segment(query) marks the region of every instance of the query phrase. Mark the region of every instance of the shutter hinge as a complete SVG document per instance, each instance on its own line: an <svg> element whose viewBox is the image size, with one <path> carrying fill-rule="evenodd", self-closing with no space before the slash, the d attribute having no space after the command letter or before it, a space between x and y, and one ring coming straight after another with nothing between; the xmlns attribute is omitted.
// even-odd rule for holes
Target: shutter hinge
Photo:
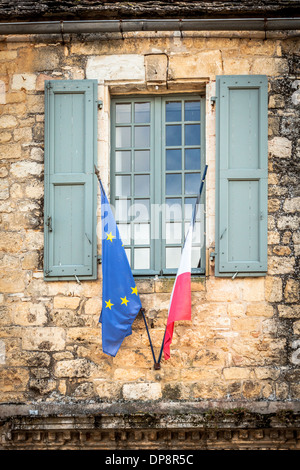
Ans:
<svg viewBox="0 0 300 470"><path fill-rule="evenodd" d="M217 99L217 96L211 96L210 98L211 104L215 104Z"/></svg>
<svg viewBox="0 0 300 470"><path fill-rule="evenodd" d="M217 254L216 252L210 252L210 256L209 254L210 258L210 260L213 261Z"/></svg>
<svg viewBox="0 0 300 470"><path fill-rule="evenodd" d="M97 103L98 108L99 110L103 108L103 101L102 100L98 100Z"/></svg>

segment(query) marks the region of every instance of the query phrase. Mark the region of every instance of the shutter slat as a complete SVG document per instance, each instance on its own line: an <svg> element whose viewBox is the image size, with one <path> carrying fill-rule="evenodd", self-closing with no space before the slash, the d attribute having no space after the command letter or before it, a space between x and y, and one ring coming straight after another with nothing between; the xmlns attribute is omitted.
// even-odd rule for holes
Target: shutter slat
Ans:
<svg viewBox="0 0 300 470"><path fill-rule="evenodd" d="M267 271L267 78L263 76L219 76L217 80L217 120L216 199L216 276L232 276L262 275Z"/></svg>
<svg viewBox="0 0 300 470"><path fill-rule="evenodd" d="M93 174L93 169L96 162L96 118L97 82L93 80L78 80L70 81L46 81L45 131L45 270L45 279L50 280L65 279L95 279L97 275L96 206L96 179ZM51 231L46 223L51 217Z"/></svg>

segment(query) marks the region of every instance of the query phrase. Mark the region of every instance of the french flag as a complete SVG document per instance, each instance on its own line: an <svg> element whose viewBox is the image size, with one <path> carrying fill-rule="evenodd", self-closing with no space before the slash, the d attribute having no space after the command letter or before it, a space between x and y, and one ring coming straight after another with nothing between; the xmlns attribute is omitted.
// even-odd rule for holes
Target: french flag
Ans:
<svg viewBox="0 0 300 470"><path fill-rule="evenodd" d="M165 361L170 358L170 346L172 341L175 321L187 320L191 320L191 254L193 230L193 224L191 221L185 240L184 246L181 255L180 263L175 281L173 287L169 308L168 316L163 348Z"/></svg>
<svg viewBox="0 0 300 470"><path fill-rule="evenodd" d="M180 264L178 269L176 278L174 283L170 301L167 323L165 334L162 346L165 360L170 359L170 346L172 342L175 321L187 320L191 320L191 255L193 231L195 222L196 214L202 191L208 167L206 164L202 178L200 188L196 203L195 204L191 221L185 240L181 255Z"/></svg>

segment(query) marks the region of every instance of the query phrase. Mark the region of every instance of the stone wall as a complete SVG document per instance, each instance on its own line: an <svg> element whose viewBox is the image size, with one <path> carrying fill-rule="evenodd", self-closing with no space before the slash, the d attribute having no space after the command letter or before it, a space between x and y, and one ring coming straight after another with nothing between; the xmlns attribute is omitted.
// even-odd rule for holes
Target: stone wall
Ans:
<svg viewBox="0 0 300 470"><path fill-rule="evenodd" d="M135 0L130 2L114 0L107 0L100 2L96 0L79 0L75 2L71 0L43 0L43 2L33 2L29 0L0 0L0 13L3 21L34 21L61 20L96 19L130 19L135 18L139 19L150 18L189 18L234 17L238 16L245 17L291 17L299 15L299 5L297 0L258 0L254 2L247 0L241 0L237 3L233 0L217 1L208 0L204 1L190 0L173 0L169 1L161 0L148 1L142 0Z"/></svg>
<svg viewBox="0 0 300 470"><path fill-rule="evenodd" d="M1 114L0 119L1 197L0 360L0 399L1 403L72 403L80 408L87 403L149 401L161 402L219 400L225 403L285 402L292 408L299 404L300 321L299 298L299 179L299 40L278 34L266 39L259 34L204 35L168 33L128 34L121 39L119 35L77 37L73 36L39 38L26 36L2 38L0 45ZM176 325L171 357L159 370L154 370L151 352L142 316L135 320L132 335L125 340L116 358L105 356L101 349L101 328L98 323L101 306L101 264L97 281L75 282L43 282L43 168L44 110L44 80L98 78L99 97L105 103L98 116L98 165L105 186L109 192L109 147L110 98L113 94L185 92L199 90L206 95L206 156L209 167L206 185L207 254L214 249L215 182L215 110L209 98L215 94L215 77L219 74L267 74L269 81L269 264L267 277L224 279L214 277L214 262L208 258L206 276L192 281L192 322L180 322ZM159 350L163 336L173 279L137 279L137 284L146 312L155 349ZM122 60L122 71L116 74L116 66Z"/></svg>

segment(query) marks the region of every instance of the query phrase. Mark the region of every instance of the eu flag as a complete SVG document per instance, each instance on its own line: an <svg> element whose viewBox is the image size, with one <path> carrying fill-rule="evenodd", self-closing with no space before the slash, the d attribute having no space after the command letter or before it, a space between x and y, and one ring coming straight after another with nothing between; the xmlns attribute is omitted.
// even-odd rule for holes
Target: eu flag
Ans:
<svg viewBox="0 0 300 470"><path fill-rule="evenodd" d="M132 333L132 324L142 306L132 273L112 211L103 187L100 180L101 196L102 240L102 262L103 284L102 309L99 321L102 323L102 348L104 353L114 357L117 353L125 337Z"/></svg>

